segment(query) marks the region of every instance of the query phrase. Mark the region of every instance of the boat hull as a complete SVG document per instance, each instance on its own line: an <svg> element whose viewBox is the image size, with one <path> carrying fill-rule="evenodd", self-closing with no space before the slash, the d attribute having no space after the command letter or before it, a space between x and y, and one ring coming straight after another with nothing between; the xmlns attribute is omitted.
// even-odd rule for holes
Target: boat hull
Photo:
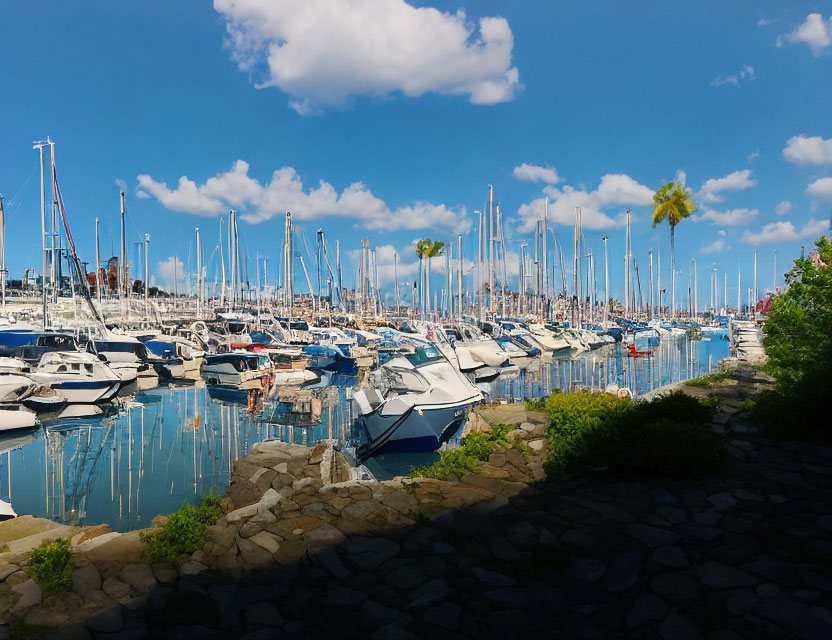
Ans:
<svg viewBox="0 0 832 640"><path fill-rule="evenodd" d="M365 445L359 448L358 454L362 459L387 452L430 452L436 450L459 430L463 423L466 409L472 403L464 403L430 407L416 405L403 414L396 416L382 416L377 412L360 418L359 423L368 441Z"/></svg>

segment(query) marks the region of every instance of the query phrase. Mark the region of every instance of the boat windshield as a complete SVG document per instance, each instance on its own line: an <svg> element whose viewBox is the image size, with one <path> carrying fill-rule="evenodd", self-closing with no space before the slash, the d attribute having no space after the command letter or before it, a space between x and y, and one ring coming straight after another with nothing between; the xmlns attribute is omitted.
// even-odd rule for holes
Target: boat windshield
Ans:
<svg viewBox="0 0 832 640"><path fill-rule="evenodd" d="M412 353L405 354L405 357L415 366L434 361L441 360L442 356L438 349L431 345L420 346L420 345L415 347L415 351Z"/></svg>
<svg viewBox="0 0 832 640"><path fill-rule="evenodd" d="M430 385L426 379L416 371L395 367L385 367L383 370L385 374L387 387L389 391L393 391L399 393L424 393L430 389Z"/></svg>

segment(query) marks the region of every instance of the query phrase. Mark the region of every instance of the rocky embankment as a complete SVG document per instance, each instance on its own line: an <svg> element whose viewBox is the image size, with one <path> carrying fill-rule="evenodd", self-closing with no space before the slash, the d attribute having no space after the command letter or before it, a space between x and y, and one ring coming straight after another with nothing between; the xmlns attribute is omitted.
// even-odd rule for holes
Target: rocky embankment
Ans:
<svg viewBox="0 0 832 640"><path fill-rule="evenodd" d="M171 564L143 565L138 534L115 535L92 548L74 547L73 591L41 601L39 588L26 574L21 550L0 554L2 617L35 625L61 626L60 637L97 638L298 638L303 637L382 638L635 637L738 639L743 638L832 638L832 450L794 443L769 442L738 408L758 382L742 381L707 391L724 395L724 411L717 416L713 429L725 433L730 466L689 486L667 481L627 482L605 475L563 482L535 482L543 477L545 416L513 405L478 410L467 428L488 429L495 422L517 424L514 433L526 446L498 449L480 470L444 481L408 477L384 482L347 482L344 461L327 443L310 448L273 442L257 445L250 455L236 463L228 494L235 507L210 528L204 548Z"/></svg>

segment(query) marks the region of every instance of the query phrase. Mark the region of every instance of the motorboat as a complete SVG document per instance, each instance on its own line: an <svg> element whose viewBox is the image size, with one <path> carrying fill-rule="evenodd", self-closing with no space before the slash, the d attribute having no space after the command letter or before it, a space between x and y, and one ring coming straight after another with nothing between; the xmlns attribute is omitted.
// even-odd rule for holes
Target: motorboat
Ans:
<svg viewBox="0 0 832 640"><path fill-rule="evenodd" d="M28 329L11 329L0 331L0 356L20 358L31 366L37 365L44 354L54 352L75 352L79 350L78 344L74 336L56 331L43 331Z"/></svg>
<svg viewBox="0 0 832 640"><path fill-rule="evenodd" d="M153 382L157 376L154 368L147 363L148 357L148 351L145 345L133 336L108 333L105 337L91 339L88 343L88 349L92 350L122 381L123 386L133 383L139 378Z"/></svg>
<svg viewBox="0 0 832 640"><path fill-rule="evenodd" d="M93 403L111 400L122 386L122 379L100 360L90 353L82 352L57 352L44 353L37 367L29 376L36 382L59 392L71 403Z"/></svg>
<svg viewBox="0 0 832 640"><path fill-rule="evenodd" d="M362 441L357 450L358 458L363 459L382 452L419 452L434 451L456 433L463 423L466 409L482 400L482 393L430 342L412 340L410 352L392 358L371 373L367 386L353 391L352 396L359 414L356 426Z"/></svg>
<svg viewBox="0 0 832 640"><path fill-rule="evenodd" d="M266 354L243 351L234 351L225 353L206 355L200 372L205 384L242 390L266 388L272 384L270 377L273 371L269 358Z"/></svg>
<svg viewBox="0 0 832 640"><path fill-rule="evenodd" d="M183 337L176 335L157 335L152 337L144 338L142 341L148 352L147 360L153 367L158 376L163 379L198 379L205 354L195 343Z"/></svg>

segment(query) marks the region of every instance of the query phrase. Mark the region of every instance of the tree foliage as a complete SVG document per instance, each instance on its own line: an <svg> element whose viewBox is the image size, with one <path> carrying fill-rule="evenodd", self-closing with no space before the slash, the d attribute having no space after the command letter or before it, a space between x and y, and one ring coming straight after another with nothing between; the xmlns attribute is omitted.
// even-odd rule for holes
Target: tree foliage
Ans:
<svg viewBox="0 0 832 640"><path fill-rule="evenodd" d="M763 343L768 359L767 369L776 379L776 391L762 395L755 404L754 412L777 437L804 439L819 442L832 442L832 431L829 427L828 414L828 403L832 393L832 265L832 242L825 236L816 241L817 253L812 256L795 260L794 266L786 275L786 290L774 298L763 329L765 334Z"/></svg>
<svg viewBox="0 0 832 640"><path fill-rule="evenodd" d="M696 206L688 193L683 186L675 182L669 182L660 187L654 194L654 209L652 217L653 228L667 219L669 225L673 228L696 211Z"/></svg>

